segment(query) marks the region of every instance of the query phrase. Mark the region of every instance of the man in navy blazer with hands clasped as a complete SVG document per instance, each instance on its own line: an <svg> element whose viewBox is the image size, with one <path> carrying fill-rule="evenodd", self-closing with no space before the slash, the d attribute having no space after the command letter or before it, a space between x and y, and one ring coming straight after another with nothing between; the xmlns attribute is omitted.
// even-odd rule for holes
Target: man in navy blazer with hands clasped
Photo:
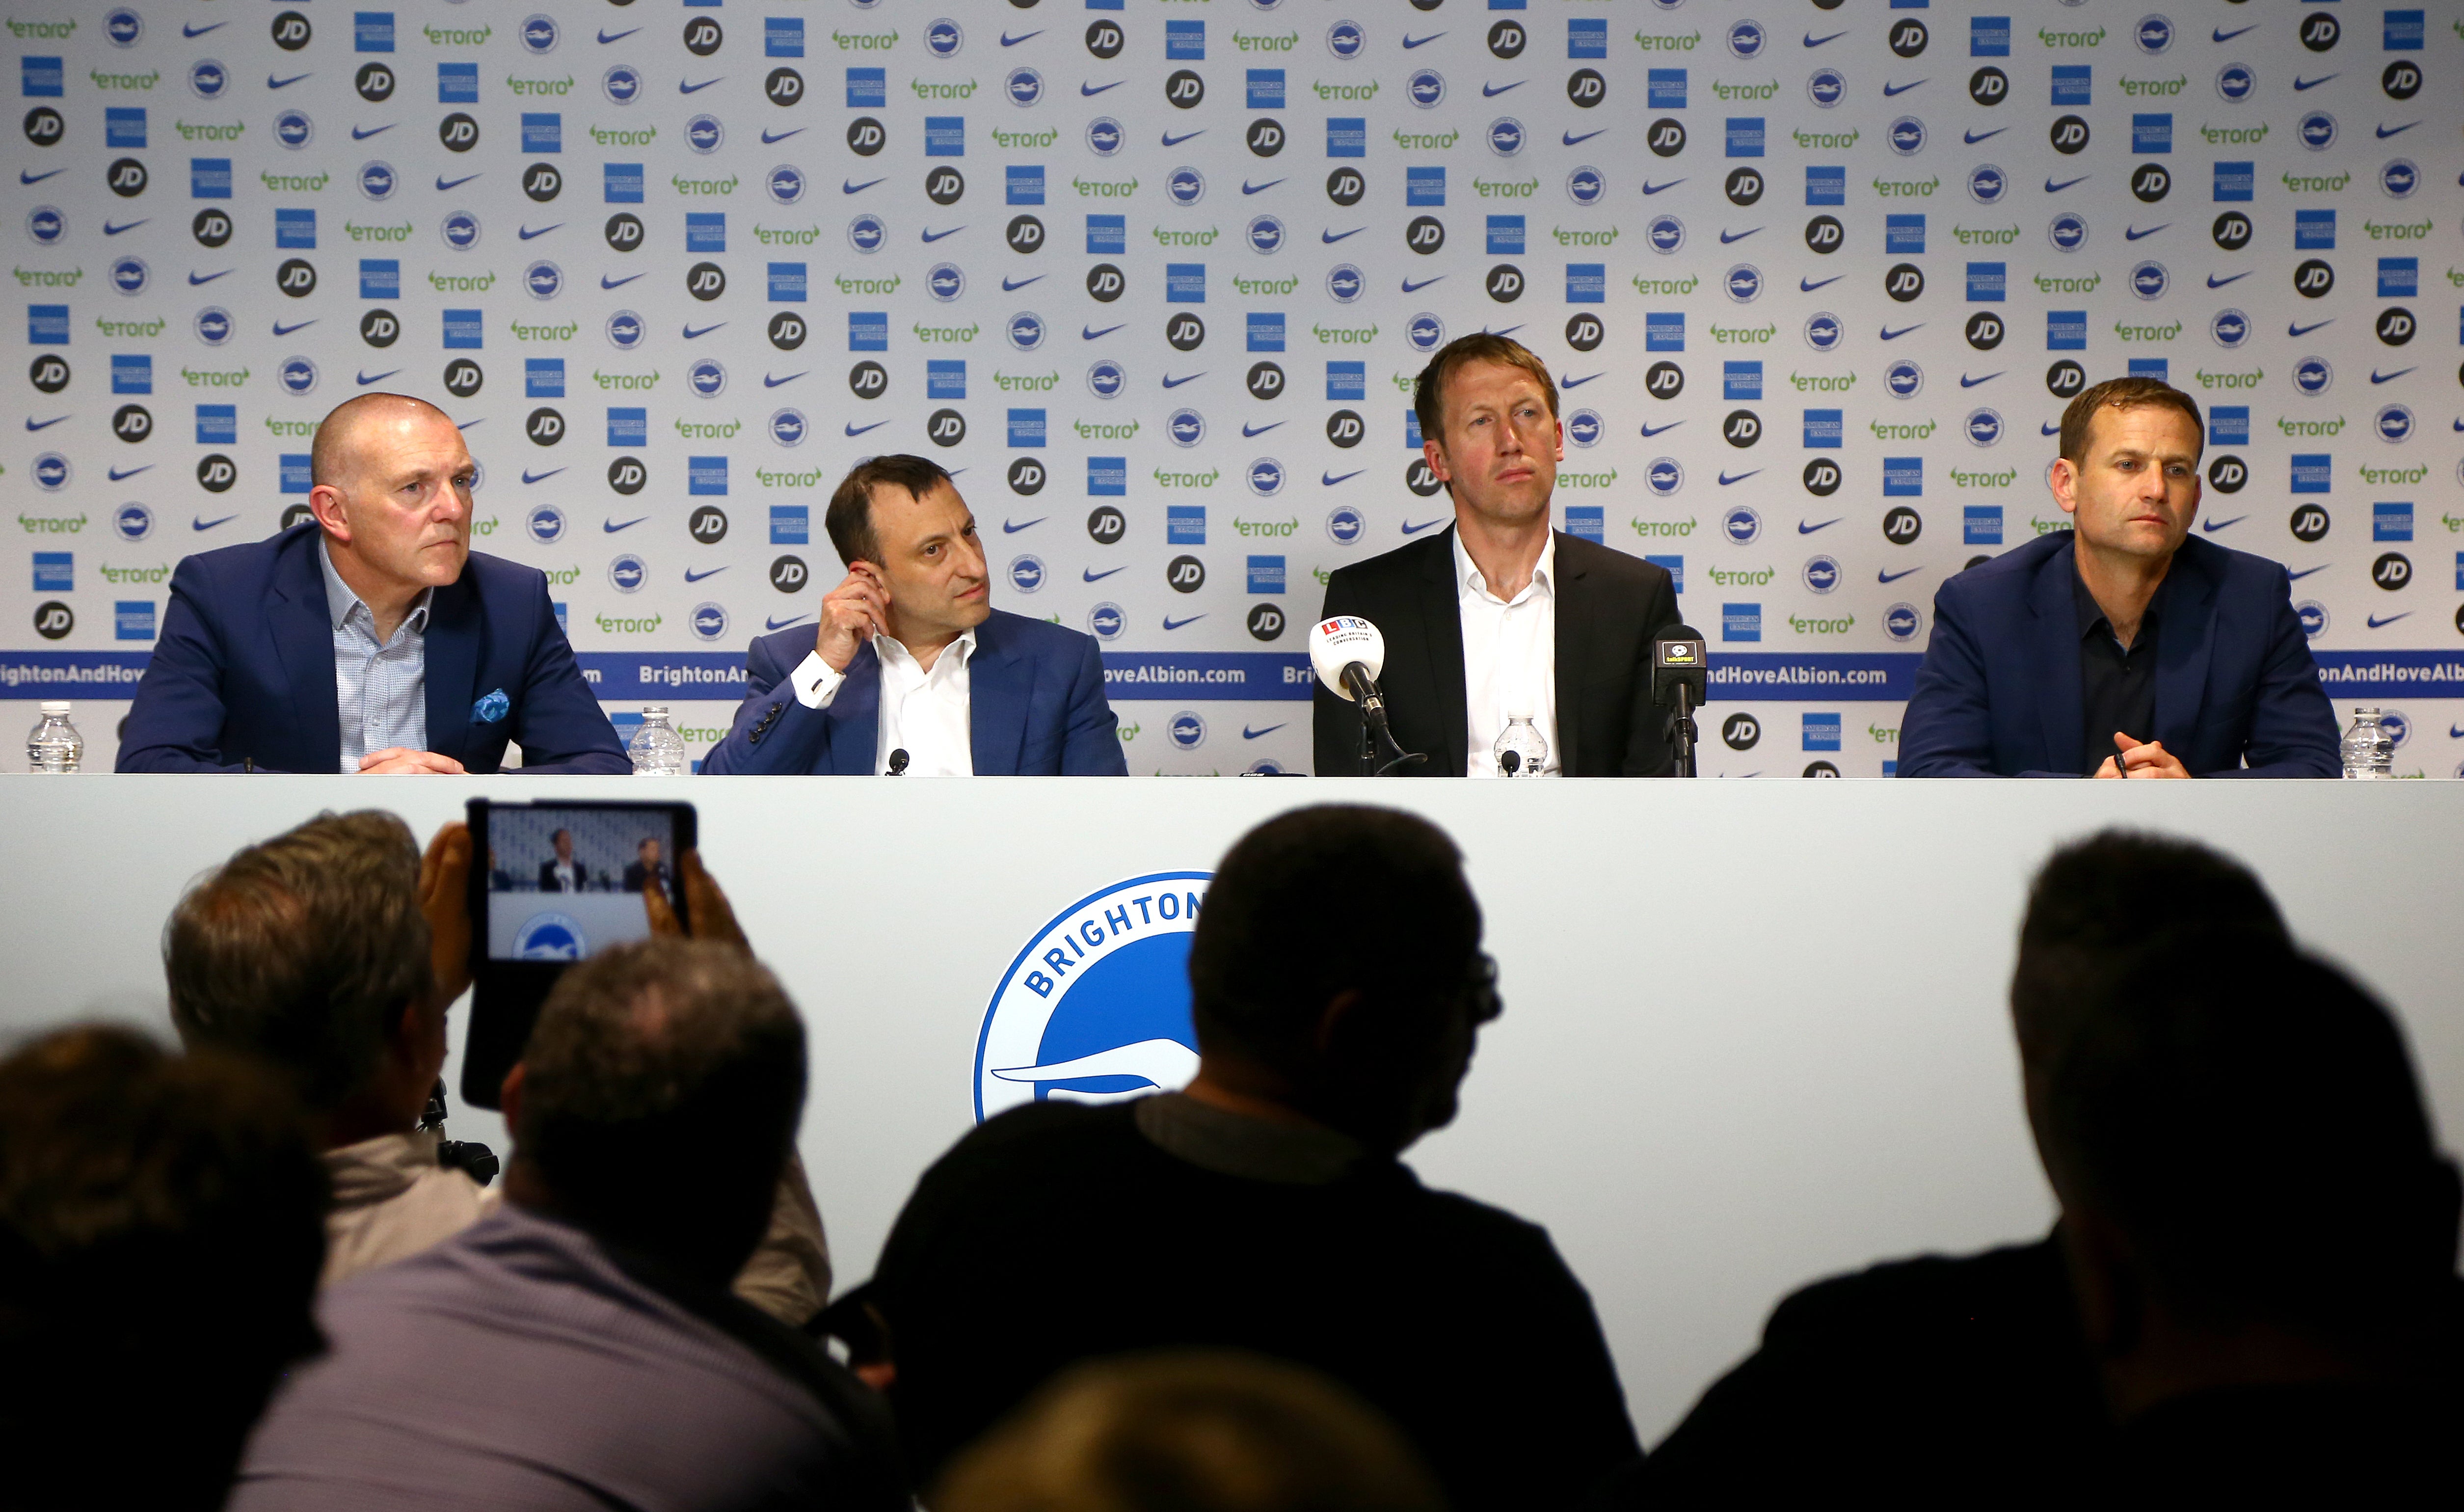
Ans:
<svg viewBox="0 0 2464 1512"><path fill-rule="evenodd" d="M823 601L819 630L794 628L755 639L747 657L748 696L730 731L703 762L704 774L1126 775L1126 766L1095 641L1078 631L990 609L988 569L974 519L944 468L925 457L888 455L859 463L836 488L825 525L849 573Z"/></svg>
<svg viewBox="0 0 2464 1512"><path fill-rule="evenodd" d="M469 550L473 463L455 424L437 408L407 395L368 392L339 405L319 426L312 446L310 520L264 541L187 557L174 572L162 634L124 725L116 769L156 772L495 773L510 742L521 745L526 772L623 774L631 767L556 619L541 571Z"/></svg>
<svg viewBox="0 0 2464 1512"><path fill-rule="evenodd" d="M2050 484L2074 524L1950 578L1936 594L1934 629L1902 724L1901 777L2005 775L2174 778L2196 776L2336 777L2341 769L2337 725L2279 564L2194 537L2204 430L2194 400L2156 379L2133 376L2092 386L2068 405Z"/></svg>

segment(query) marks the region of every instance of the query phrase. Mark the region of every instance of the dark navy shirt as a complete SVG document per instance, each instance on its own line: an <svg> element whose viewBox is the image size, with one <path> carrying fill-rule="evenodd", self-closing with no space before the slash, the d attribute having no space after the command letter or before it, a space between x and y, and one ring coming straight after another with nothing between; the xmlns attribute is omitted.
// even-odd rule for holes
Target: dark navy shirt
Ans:
<svg viewBox="0 0 2464 1512"><path fill-rule="evenodd" d="M2106 759L2120 754L2112 736L2118 731L2143 743L2155 739L2155 680L2161 613L2171 581L2169 573L2148 602L2130 648L2126 652L2120 644L2107 616L2074 567L2072 578L2079 632L2083 718L2082 774L2093 776Z"/></svg>

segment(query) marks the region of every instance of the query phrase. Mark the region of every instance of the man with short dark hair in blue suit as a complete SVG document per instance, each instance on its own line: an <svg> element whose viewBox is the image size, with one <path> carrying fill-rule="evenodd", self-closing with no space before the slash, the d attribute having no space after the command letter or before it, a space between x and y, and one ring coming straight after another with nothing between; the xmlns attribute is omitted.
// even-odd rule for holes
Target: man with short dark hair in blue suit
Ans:
<svg viewBox="0 0 2464 1512"><path fill-rule="evenodd" d="M2336 777L2340 769L2338 731L2280 564L2194 537L2204 430L2196 402L2160 380L2129 376L2090 387L2067 407L2051 488L2075 529L2049 534L1947 581L1936 595L1934 630L1903 721L1899 776L2004 775L2179 778L2193 776Z"/></svg>
<svg viewBox="0 0 2464 1512"><path fill-rule="evenodd" d="M187 557L174 572L163 631L122 732L118 771L497 772L509 742L521 745L526 772L626 774L631 765L577 663L538 570L469 550L474 464L453 421L430 404L403 395L370 392L344 402L320 423L312 447L311 520L265 541Z"/></svg>
<svg viewBox="0 0 2464 1512"><path fill-rule="evenodd" d="M703 761L703 774L1126 775L1126 765L1095 640L1057 625L990 609L988 569L974 518L944 469L925 457L888 455L860 462L835 490L824 523L848 576L824 598L819 631L794 628L754 639L747 660L748 695L729 733Z"/></svg>

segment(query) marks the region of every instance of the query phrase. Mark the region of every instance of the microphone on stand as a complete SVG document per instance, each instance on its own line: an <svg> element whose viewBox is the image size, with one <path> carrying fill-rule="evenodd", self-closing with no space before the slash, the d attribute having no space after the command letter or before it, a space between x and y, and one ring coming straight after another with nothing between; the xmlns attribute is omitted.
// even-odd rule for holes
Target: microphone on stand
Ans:
<svg viewBox="0 0 2464 1512"><path fill-rule="evenodd" d="M1700 735L1690 711L1707 701L1707 653L1702 633L1680 623L1657 634L1652 648L1652 698L1655 705L1670 708L1666 734L1674 748L1675 775L1689 778L1697 776L1695 747Z"/></svg>
<svg viewBox="0 0 2464 1512"><path fill-rule="evenodd" d="M909 752L903 747L893 748L888 758L886 775L894 777L903 774L911 761Z"/></svg>
<svg viewBox="0 0 2464 1512"><path fill-rule="evenodd" d="M1373 623L1357 616L1341 615L1319 622L1309 633L1309 656L1316 677L1337 697L1360 704L1363 720L1362 776L1382 776L1402 766L1426 761L1425 754L1404 752L1391 732L1384 697L1375 680L1382 669L1385 653L1383 635Z"/></svg>

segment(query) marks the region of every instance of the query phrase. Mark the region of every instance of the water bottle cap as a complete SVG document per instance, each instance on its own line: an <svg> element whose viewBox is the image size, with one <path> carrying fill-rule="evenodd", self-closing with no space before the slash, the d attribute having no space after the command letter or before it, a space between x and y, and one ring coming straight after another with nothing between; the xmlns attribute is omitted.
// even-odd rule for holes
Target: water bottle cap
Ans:
<svg viewBox="0 0 2464 1512"><path fill-rule="evenodd" d="M42 700L39 705L39 712L45 716L58 715L64 716L71 711L71 702L64 700Z"/></svg>
<svg viewBox="0 0 2464 1512"><path fill-rule="evenodd" d="M2362 707L2356 706L2353 711L2356 716L2375 718L2381 717L2383 712L2381 708L2375 707Z"/></svg>
<svg viewBox="0 0 2464 1512"><path fill-rule="evenodd" d="M643 715L646 720L654 719L666 719L669 715L669 707L664 705L645 705L643 709Z"/></svg>

